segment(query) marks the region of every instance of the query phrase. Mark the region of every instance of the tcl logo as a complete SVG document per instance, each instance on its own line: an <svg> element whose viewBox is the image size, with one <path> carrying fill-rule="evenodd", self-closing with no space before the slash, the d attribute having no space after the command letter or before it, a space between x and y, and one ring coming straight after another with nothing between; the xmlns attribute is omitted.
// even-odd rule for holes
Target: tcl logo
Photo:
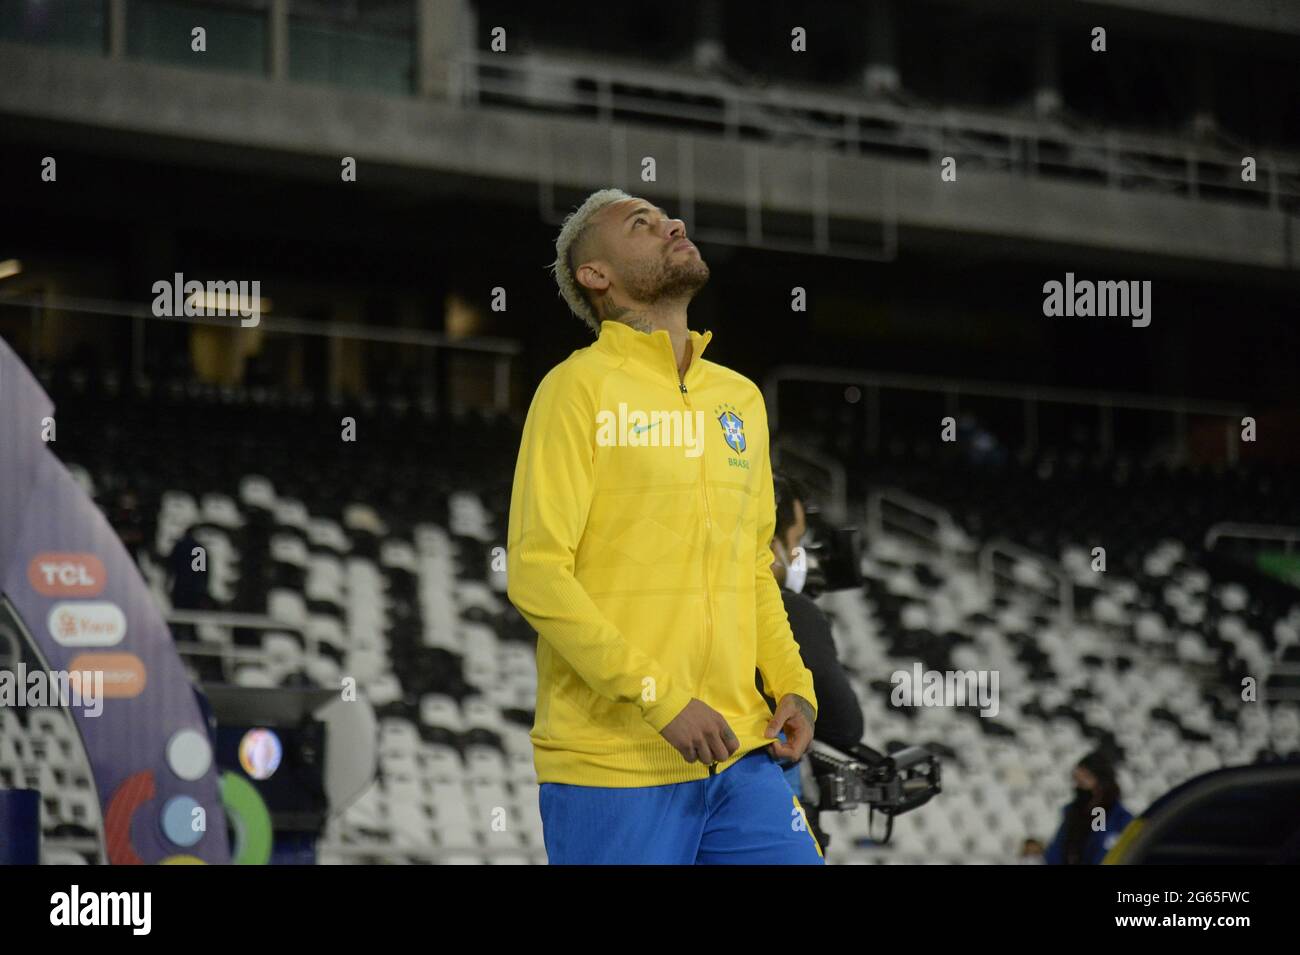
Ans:
<svg viewBox="0 0 1300 955"><path fill-rule="evenodd" d="M103 591L105 580L105 570L102 561L92 553L43 553L38 555L29 563L28 572L29 583L36 592L46 596L61 596L82 597L95 596Z"/></svg>

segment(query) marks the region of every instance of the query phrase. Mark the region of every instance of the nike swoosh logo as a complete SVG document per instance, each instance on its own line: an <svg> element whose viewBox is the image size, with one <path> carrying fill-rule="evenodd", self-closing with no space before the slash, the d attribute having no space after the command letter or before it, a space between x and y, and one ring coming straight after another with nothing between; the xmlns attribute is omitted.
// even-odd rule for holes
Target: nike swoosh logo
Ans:
<svg viewBox="0 0 1300 955"><path fill-rule="evenodd" d="M657 421L647 426L633 426L632 431L639 434L648 431L657 426L660 422Z"/></svg>

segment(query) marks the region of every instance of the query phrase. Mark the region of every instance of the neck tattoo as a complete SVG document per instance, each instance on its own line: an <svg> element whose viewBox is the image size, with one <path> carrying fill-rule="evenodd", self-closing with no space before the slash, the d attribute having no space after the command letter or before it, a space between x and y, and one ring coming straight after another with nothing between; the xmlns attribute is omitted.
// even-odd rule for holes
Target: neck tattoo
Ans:
<svg viewBox="0 0 1300 955"><path fill-rule="evenodd" d="M654 331L653 322L643 314L633 312L630 307L609 302L604 304L600 311L602 320L607 320L619 322L645 334L649 334Z"/></svg>

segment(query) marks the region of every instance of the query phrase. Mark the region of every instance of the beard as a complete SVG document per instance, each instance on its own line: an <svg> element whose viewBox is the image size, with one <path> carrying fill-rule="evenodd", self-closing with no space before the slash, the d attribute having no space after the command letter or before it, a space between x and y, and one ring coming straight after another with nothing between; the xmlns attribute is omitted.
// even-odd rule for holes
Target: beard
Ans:
<svg viewBox="0 0 1300 955"><path fill-rule="evenodd" d="M624 270L624 287L629 297L636 301L651 305L667 300L693 297L707 282L711 271L698 253L694 255L672 256L651 261L636 262Z"/></svg>

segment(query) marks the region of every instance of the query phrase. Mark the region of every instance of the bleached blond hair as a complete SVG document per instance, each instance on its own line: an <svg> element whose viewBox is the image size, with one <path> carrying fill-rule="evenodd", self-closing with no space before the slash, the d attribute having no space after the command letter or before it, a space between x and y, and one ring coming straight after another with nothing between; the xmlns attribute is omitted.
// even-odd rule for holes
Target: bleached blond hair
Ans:
<svg viewBox="0 0 1300 955"><path fill-rule="evenodd" d="M594 192L576 209L565 218L556 241L556 258L550 267L554 275L560 293L574 315L583 321L598 336L600 331L600 320L586 294L586 290L577 282L574 273L574 266L582 264L571 261L571 251L579 244L595 215L607 205L634 197L617 188L606 188Z"/></svg>

